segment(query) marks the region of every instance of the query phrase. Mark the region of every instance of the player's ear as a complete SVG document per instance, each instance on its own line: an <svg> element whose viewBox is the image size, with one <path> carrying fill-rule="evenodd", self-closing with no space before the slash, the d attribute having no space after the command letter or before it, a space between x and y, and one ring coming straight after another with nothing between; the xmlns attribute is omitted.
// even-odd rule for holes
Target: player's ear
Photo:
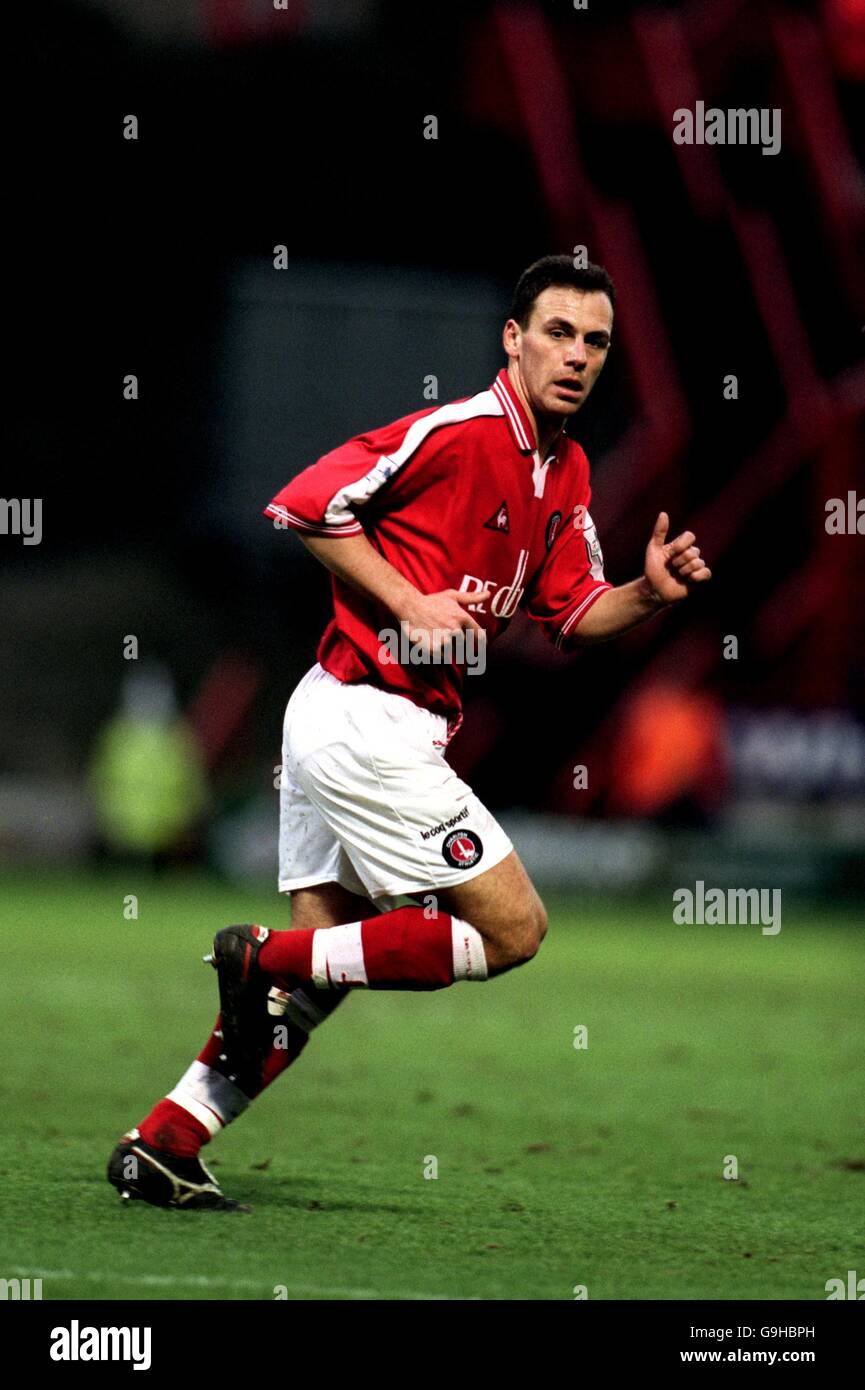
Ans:
<svg viewBox="0 0 865 1390"><path fill-rule="evenodd" d="M521 331L518 322L511 318L506 322L503 332L503 346L505 351L509 357L517 356L519 352Z"/></svg>

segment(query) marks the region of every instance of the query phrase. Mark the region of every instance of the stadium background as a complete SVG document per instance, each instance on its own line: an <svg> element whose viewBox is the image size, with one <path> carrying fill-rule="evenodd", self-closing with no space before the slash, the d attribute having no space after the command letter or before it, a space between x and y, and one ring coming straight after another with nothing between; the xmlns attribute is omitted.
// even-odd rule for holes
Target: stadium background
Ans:
<svg viewBox="0 0 865 1390"><path fill-rule="evenodd" d="M424 382L435 375L439 402L486 387L500 364L499 335L515 276L537 256L582 245L613 274L620 295L613 354L575 432L592 461L595 517L612 581L634 578L657 510L695 531L716 577L697 599L611 645L562 658L520 616L469 689L465 723L451 760L503 820L542 890L562 894L577 925L585 894L623 894L669 923L670 891L681 884L782 888L786 902L819 900L828 919L851 914L865 891L865 540L826 532L826 501L865 491L865 177L865 8L855 0L689 3L442 3L416 10L393 0L289 0L284 10L250 0L53 2L26 15L25 65L11 165L19 233L10 261L6 496L43 498L42 544L0 536L0 857L14 923L38 881L95 895L149 872L252 896L279 926L274 880L280 723L287 695L310 664L328 611L329 583L298 540L264 521L260 508L295 473L347 436L429 404ZM675 146L671 113L700 99L718 107L781 107L783 148ZM138 116L138 139L122 138L126 115ZM127 374L137 376L138 399L123 398ZM424 139L426 116L438 118L437 139Z"/></svg>

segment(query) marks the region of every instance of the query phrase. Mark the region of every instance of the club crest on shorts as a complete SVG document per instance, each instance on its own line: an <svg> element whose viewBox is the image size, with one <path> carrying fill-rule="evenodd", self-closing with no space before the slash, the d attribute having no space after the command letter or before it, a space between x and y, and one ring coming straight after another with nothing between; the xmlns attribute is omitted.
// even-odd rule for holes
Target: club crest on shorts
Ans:
<svg viewBox="0 0 865 1390"><path fill-rule="evenodd" d="M474 832L470 830L458 830L447 836L442 845L442 853L446 862L453 867L464 869L471 867L481 859L483 852L483 847L480 837Z"/></svg>

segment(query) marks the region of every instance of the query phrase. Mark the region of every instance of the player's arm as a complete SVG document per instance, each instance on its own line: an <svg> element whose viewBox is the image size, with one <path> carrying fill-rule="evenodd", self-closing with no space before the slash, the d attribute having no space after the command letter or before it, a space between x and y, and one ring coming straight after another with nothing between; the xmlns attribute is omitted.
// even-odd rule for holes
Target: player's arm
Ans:
<svg viewBox="0 0 865 1390"><path fill-rule="evenodd" d="M693 532L687 530L668 543L669 516L663 511L659 516L647 548L644 573L641 579L602 592L574 629L574 640L581 644L610 640L630 630L660 610L686 599L695 587L711 578L711 572L701 557Z"/></svg>
<svg viewBox="0 0 865 1390"><path fill-rule="evenodd" d="M367 597L376 600L392 612L399 622L406 622L410 636L435 630L443 634L465 628L479 629L479 625L461 605L490 598L490 591L484 590L482 594L451 589L428 595L423 594L376 550L364 535L327 538L300 533L300 538L312 554L336 576Z"/></svg>
<svg viewBox="0 0 865 1390"><path fill-rule="evenodd" d="M263 512L278 525L294 530L312 554L339 579L389 611L401 623L408 623L410 635L434 630L446 634L465 628L479 629L479 624L461 605L482 600L484 596L450 590L424 595L368 541L357 513L393 479L392 451L404 448L408 422L416 417L408 417L354 439L334 450L294 477L272 500Z"/></svg>

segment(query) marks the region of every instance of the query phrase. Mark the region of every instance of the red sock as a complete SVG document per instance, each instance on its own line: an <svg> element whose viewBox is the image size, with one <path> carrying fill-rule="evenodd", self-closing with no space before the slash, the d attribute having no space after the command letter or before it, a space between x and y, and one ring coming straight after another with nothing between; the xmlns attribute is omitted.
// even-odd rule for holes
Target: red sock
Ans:
<svg viewBox="0 0 865 1390"><path fill-rule="evenodd" d="M362 921L329 928L271 932L257 956L261 968L284 988L311 981L322 998L329 996L336 1004L347 987L425 991L448 987L457 979L485 980L488 974L482 938L473 926L445 912L429 919L424 908L403 907ZM138 1127L142 1139L156 1147L181 1156L194 1156L212 1136L207 1126L176 1102L165 1097ZM286 1023L284 1033L277 1034L264 1067L262 1085L254 1094L258 1095L299 1056L309 1038L305 1030ZM227 1063L223 1059L220 1017L196 1061L228 1078ZM215 1128L230 1121L246 1104L235 1087L225 1101L224 1087L220 1104L228 1108L218 1112L197 1099L200 1113Z"/></svg>
<svg viewBox="0 0 865 1390"><path fill-rule="evenodd" d="M486 979L487 971L481 938L474 928L444 912L430 919L423 908L413 906L400 908L359 922L329 928L271 932L257 959L265 973L306 981L311 979L318 987L361 986L383 989L433 990L451 985L455 979Z"/></svg>
<svg viewBox="0 0 865 1390"><path fill-rule="evenodd" d="M187 1111L169 1099L161 1099L146 1118L137 1127L142 1139L148 1144L177 1156L196 1157L202 1145L209 1141L210 1136L206 1128Z"/></svg>
<svg viewBox="0 0 865 1390"><path fill-rule="evenodd" d="M218 1063L224 1049L224 1045L221 1034L222 1021L220 1012L216 1018L213 1028L204 1046L198 1055L196 1060L208 1066L218 1069Z"/></svg>
<svg viewBox="0 0 865 1390"><path fill-rule="evenodd" d="M159 1100L147 1117L137 1127L144 1142L176 1156L195 1157L212 1136L207 1127L182 1106L169 1098ZM309 1033L286 1023L283 1031L275 1032L274 1042L264 1063L261 1086L248 1095L250 1100L262 1093L300 1055L309 1039ZM221 1015L217 1015L214 1027L196 1061L227 1075L227 1063L222 1061ZM332 1011L340 1000L334 998L328 1012ZM284 1027L274 1018L275 1029Z"/></svg>
<svg viewBox="0 0 865 1390"><path fill-rule="evenodd" d="M184 1108L168 1098L162 1098L154 1107L147 1117L137 1127L142 1138L145 1142L176 1156L195 1157L203 1145L210 1141L211 1136L206 1127ZM198 1055L198 1060L211 1067L217 1067L223 1041L218 1035L221 1030L221 1014L219 1014L205 1046Z"/></svg>
<svg viewBox="0 0 865 1390"><path fill-rule="evenodd" d="M446 987L454 983L453 934L451 915L444 913L432 919L424 916L424 909L417 907L403 907L361 923L363 963L370 988L389 989L431 990ZM346 971L342 953L328 950L328 974L330 978Z"/></svg>
<svg viewBox="0 0 865 1390"><path fill-rule="evenodd" d="M315 929L299 929L293 930L271 931L266 941L259 951L257 964L266 974L283 977L290 982L305 981L311 979L312 941Z"/></svg>

